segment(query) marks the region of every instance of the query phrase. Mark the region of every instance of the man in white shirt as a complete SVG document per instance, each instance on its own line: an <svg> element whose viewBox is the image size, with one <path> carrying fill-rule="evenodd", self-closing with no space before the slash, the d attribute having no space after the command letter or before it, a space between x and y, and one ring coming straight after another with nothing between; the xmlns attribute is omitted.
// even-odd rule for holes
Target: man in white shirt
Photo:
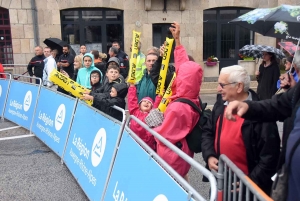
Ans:
<svg viewBox="0 0 300 201"><path fill-rule="evenodd" d="M43 51L46 58L45 60L44 58L44 64L45 64L43 72L43 85L48 87L50 88L54 87L53 81L52 83L50 80L50 75L53 69L57 69L57 66L55 60L51 54L51 49L49 47L45 47Z"/></svg>

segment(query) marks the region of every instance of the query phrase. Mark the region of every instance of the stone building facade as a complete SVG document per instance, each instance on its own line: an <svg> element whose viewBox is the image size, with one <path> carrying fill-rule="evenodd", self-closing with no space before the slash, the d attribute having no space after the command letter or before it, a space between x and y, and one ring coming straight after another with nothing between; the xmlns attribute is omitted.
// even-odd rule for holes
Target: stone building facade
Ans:
<svg viewBox="0 0 300 201"><path fill-rule="evenodd" d="M205 34L210 34L205 32L207 20L204 19L205 12L211 10L220 10L225 9L224 14L226 10L245 9L251 9L269 7L273 7L282 4L300 5L300 0L249 0L245 1L235 0L83 0L0 0L0 9L8 11L11 33L11 37L13 57L13 63L18 64L27 64L34 54L33 50L35 45L40 45L44 46L43 41L47 38L51 37L64 39L64 32L62 15L63 11L68 11L84 9L91 9L96 12L99 9L111 11L120 11L122 16L120 20L121 24L120 38L122 45L126 52L129 52L129 48L132 38L132 30L141 31L142 51L145 52L147 48L160 42L156 40L159 35L159 27L167 27L162 25L178 21L181 25L181 39L183 44L191 55L201 64L205 61L204 54ZM257 44L262 44L276 46L276 38L265 37L255 33L253 39L252 43ZM105 52L107 48L102 46L102 51ZM93 25L97 24L97 20L94 20ZM218 11L221 17L222 11ZM108 41L106 46L111 45ZM79 30L77 34L83 33ZM81 26L79 22L76 26ZM106 40L110 37L106 35ZM215 47L212 47L212 53ZM35 5L31 4L35 1ZM105 34L109 35L109 31ZM228 15L231 15L229 10Z"/></svg>

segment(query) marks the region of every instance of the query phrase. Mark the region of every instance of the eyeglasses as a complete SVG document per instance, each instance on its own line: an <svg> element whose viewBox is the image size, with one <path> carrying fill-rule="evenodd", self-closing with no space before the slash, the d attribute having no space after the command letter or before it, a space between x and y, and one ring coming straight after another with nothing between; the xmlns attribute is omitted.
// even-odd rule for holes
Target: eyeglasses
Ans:
<svg viewBox="0 0 300 201"><path fill-rule="evenodd" d="M226 86L232 84L236 84L238 82L233 82L231 83L224 84L222 83L218 83L221 87L223 90L224 86Z"/></svg>

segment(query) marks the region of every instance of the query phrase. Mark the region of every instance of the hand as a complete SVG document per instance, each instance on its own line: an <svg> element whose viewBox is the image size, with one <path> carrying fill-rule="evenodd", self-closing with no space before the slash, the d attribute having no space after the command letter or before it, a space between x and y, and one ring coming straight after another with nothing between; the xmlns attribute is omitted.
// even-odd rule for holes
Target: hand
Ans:
<svg viewBox="0 0 300 201"><path fill-rule="evenodd" d="M289 87L294 87L296 85L296 81L295 81L293 76L288 73L284 73L286 74L283 74L279 77L280 81L280 87L286 89L291 88Z"/></svg>
<svg viewBox="0 0 300 201"><path fill-rule="evenodd" d="M170 25L173 26L168 29L170 30L172 34L174 39L177 40L179 39L180 35L180 27L179 23L178 23L174 21L174 23Z"/></svg>
<svg viewBox="0 0 300 201"><path fill-rule="evenodd" d="M228 120L235 121L236 121L235 117L232 115L238 114L236 115L241 116L243 115L248 111L249 107L247 103L239 101L233 101L229 103L227 107L225 112L225 116Z"/></svg>
<svg viewBox="0 0 300 201"><path fill-rule="evenodd" d="M69 78L70 77L68 73L63 70L59 71L65 76Z"/></svg>
<svg viewBox="0 0 300 201"><path fill-rule="evenodd" d="M260 72L258 71L256 71L255 74L257 76L259 76Z"/></svg>
<svg viewBox="0 0 300 201"><path fill-rule="evenodd" d="M214 157L209 157L208 162L209 169L212 170L218 171L218 164L217 166L218 162L218 159Z"/></svg>
<svg viewBox="0 0 300 201"><path fill-rule="evenodd" d="M92 100L95 98L92 96L87 94L83 94L83 96L81 96L81 99L84 100Z"/></svg>
<svg viewBox="0 0 300 201"><path fill-rule="evenodd" d="M90 90L86 90L82 93L85 94L89 95L90 94Z"/></svg>
<svg viewBox="0 0 300 201"><path fill-rule="evenodd" d="M61 62L57 62L57 66L61 66Z"/></svg>
<svg viewBox="0 0 300 201"><path fill-rule="evenodd" d="M161 47L160 45L160 56L163 57L164 56L165 46L165 42L164 45L163 43Z"/></svg>

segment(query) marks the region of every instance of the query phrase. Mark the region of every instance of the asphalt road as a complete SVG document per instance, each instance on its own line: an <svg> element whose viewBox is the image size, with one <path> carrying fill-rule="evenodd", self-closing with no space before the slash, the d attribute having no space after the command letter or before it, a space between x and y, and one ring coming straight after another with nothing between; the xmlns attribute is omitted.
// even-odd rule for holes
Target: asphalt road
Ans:
<svg viewBox="0 0 300 201"><path fill-rule="evenodd" d="M64 164L61 164L60 158L53 152L42 142L34 136L29 136L29 131L20 127L14 127L18 125L8 121L0 122L0 199L2 201L20 200L24 201L35 200L62 200L83 201L88 199L68 169ZM210 188L209 183L202 183L202 174L197 171L192 167L189 174L190 183L203 197L208 198ZM216 99L216 94L205 94L201 96L203 102L208 102L208 105L213 105ZM201 154L195 154L195 160L204 165L203 159ZM279 129L282 133L282 125L279 124ZM2 130L9 127L14 129L6 130Z"/></svg>

